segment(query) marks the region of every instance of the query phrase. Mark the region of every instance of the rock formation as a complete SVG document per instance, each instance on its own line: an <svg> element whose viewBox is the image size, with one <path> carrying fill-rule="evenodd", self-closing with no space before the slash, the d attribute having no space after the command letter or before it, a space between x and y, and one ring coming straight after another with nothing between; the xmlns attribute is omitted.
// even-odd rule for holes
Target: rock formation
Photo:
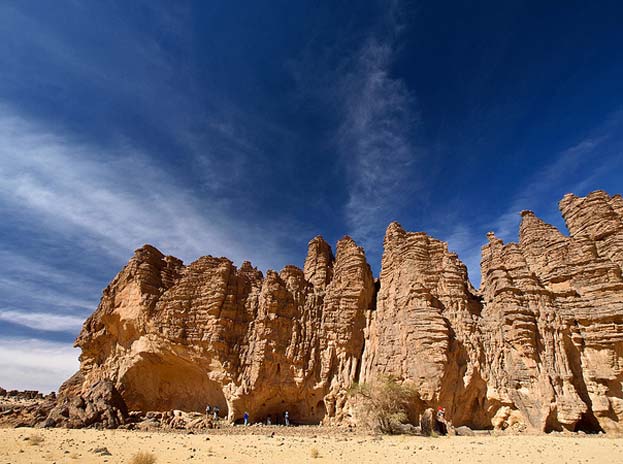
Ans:
<svg viewBox="0 0 623 464"><path fill-rule="evenodd" d="M95 425L99 427L114 428L124 424L128 414L127 407L123 398L110 380L101 380L89 385L88 390L83 390L84 379L83 372L79 371L61 386L61 393L52 406L43 425L45 427L63 426L69 428L80 428ZM45 409L51 405L45 403L41 409Z"/></svg>
<svg viewBox="0 0 623 464"><path fill-rule="evenodd" d="M252 422L269 417L278 422L286 409L297 423L339 423L352 420L348 391L355 382L372 382L385 375L413 385L418 393L409 412L413 422L427 409L442 404L454 425L481 428L526 427L539 430L622 431L623 409L623 198L596 191L584 198L566 195L559 204L570 235L566 235L524 210L517 243L505 244L491 232L482 251L482 286L476 291L469 282L466 267L445 243L420 232L407 232L397 223L390 224L386 232L380 277L375 283L363 250L347 236L338 242L335 255L321 236L310 241L303 271L293 266L263 274L246 261L238 268L228 258L203 257L188 265L145 244L104 291L99 307L85 324L75 344L82 349L80 373L62 388L47 421L55 425L82 426L98 422L111 427L124 423L130 411L202 411L207 404L220 407L222 414L235 422L248 410Z"/></svg>
<svg viewBox="0 0 623 464"><path fill-rule="evenodd" d="M480 375L479 367L482 357L478 327L481 308L477 297L467 278L467 269L454 253L448 252L448 245L423 233L407 233L398 223L391 223L386 232L380 277L380 289L377 296L377 308L371 320L364 358L363 382L380 375L388 375L414 382L419 394L419 401L413 405L412 417L417 417L427 408L443 403L455 422L464 423L476 427L485 427L489 424L480 405L484 400L486 386Z"/></svg>
<svg viewBox="0 0 623 464"><path fill-rule="evenodd" d="M99 382L111 381L129 410L181 410L202 411L208 405L216 406L233 421L249 410L252 420L264 420L270 415L274 424L286 410L299 423L317 423L324 419L340 418L347 398L347 389L358 379L367 315L374 303L374 281L363 251L348 236L339 241L335 259L329 245L319 236L310 241L304 271L288 265L281 272L267 271L266 276L246 262L238 269L226 258L203 257L188 266L148 245L141 248L105 290L99 307L86 322L75 344L81 348L82 391L86 394Z"/></svg>
<svg viewBox="0 0 623 464"><path fill-rule="evenodd" d="M25 391L11 390L8 391L0 387L0 425L14 427L31 426L44 422L50 411L56 405L56 393L51 393L46 395L34 390L23 390Z"/></svg>
<svg viewBox="0 0 623 464"><path fill-rule="evenodd" d="M601 430L622 432L620 421L623 417L622 371L623 353L623 285L621 262L623 227L620 196L610 197L603 191L595 191L583 199L567 194L559 205L570 233L569 238L539 219L530 211L523 211L518 244L504 244L492 234L484 247L481 267L483 279L482 289L483 305L481 338L486 357L484 374L488 387L488 406L494 415L492 419L494 426L507 420L522 421L540 430Z"/></svg>

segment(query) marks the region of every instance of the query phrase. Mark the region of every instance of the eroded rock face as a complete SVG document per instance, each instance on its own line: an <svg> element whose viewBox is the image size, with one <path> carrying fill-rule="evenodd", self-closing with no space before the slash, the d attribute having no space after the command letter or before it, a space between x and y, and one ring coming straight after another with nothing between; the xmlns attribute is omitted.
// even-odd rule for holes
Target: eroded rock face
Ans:
<svg viewBox="0 0 623 464"><path fill-rule="evenodd" d="M75 406L62 393L50 419L73 423L101 420L112 426L123 423L127 410L162 411L177 409L202 412L208 403L235 421L247 410L253 422L270 416L275 424L286 410L296 423L341 422L351 419L347 392L354 382L368 382L386 375L414 385L418 392L409 414L414 422L429 408L443 405L453 425L475 428L529 427L538 430L619 431L623 415L623 198L598 191L582 198L567 194L559 204L571 235L566 236L528 211L523 211L518 243L505 244L491 233L482 251L482 288L476 291L469 282L466 268L445 243L420 232L407 232L396 222L387 227L380 278L375 282L363 250L347 237L338 242L335 255L321 236L310 241L303 271L293 266L263 274L246 261L239 268L226 258L203 257L187 266L147 245L140 249L105 290L99 307L85 324L76 344L82 349L80 374L70 385ZM109 409L103 406L107 401L116 403Z"/></svg>
<svg viewBox="0 0 623 464"><path fill-rule="evenodd" d="M412 415L415 419L426 409L443 403L456 422L482 427L489 425L482 407L486 390L479 368L482 357L478 324L481 307L467 278L467 270L455 254L448 251L448 245L425 234L406 232L398 223L391 223L385 236L377 306L369 327L369 338L364 355L363 381L370 381L382 374L415 383L419 396L413 407Z"/></svg>
<svg viewBox="0 0 623 464"><path fill-rule="evenodd" d="M347 392L353 383L360 380L362 356L365 344L365 329L375 302L375 285L371 271L362 248L357 246L353 240L347 237L337 243L337 255L334 268L334 277L326 289L322 310L320 349L321 362L320 377L323 385L329 389L324 400L328 415L338 421L344 418L345 408L348 398Z"/></svg>
<svg viewBox="0 0 623 464"><path fill-rule="evenodd" d="M58 399L43 423L37 424L46 427L62 426L68 428L80 428L94 426L109 428L115 428L124 424L128 416L128 411L125 401L110 380L101 380L89 385L88 391L81 390L85 379L80 370L60 387Z"/></svg>
<svg viewBox="0 0 623 464"><path fill-rule="evenodd" d="M597 190L583 199L567 194L559 204L570 233L569 238L539 219L530 211L523 211L519 243L504 244L492 234L483 249L482 267L484 304L482 330L483 346L487 356L486 369L489 406L495 413L494 424L508 419L523 421L540 430L580 429L589 430L623 431L619 423L623 416L621 387L623 379L621 368L623 349L623 281L621 277L621 262L623 227L620 196L610 197L604 192Z"/></svg>
<svg viewBox="0 0 623 464"><path fill-rule="evenodd" d="M341 417L348 388L358 377L367 313L374 304L374 281L363 250L347 237L339 241L335 259L329 245L319 236L310 242L304 270L288 265L281 272L269 271L264 275L246 261L239 269L226 258L203 257L187 266L147 245L140 249L105 291L99 307L87 321L76 343L81 349L82 397L99 381L111 381L130 410L181 410L202 411L208 405L216 406L233 421L249 410L252 420L263 420L270 415L274 423L280 421L285 410L297 423L315 423Z"/></svg>

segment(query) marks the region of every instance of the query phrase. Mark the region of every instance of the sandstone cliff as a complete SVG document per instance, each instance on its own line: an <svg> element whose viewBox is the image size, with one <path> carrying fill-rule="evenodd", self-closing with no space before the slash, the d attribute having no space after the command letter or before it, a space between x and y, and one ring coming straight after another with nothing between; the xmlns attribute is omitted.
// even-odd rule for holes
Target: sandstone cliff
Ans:
<svg viewBox="0 0 623 464"><path fill-rule="evenodd" d="M339 241L335 259L329 245L319 236L310 242L304 271L289 265L279 272L269 270L265 276L246 261L239 269L227 258L202 257L188 266L148 245L141 248L107 288L98 309L86 322L75 344L82 349L81 370L85 392L98 381L111 380L130 410L164 410L177 409L202 411L207 404L217 407L233 421L249 410L253 421L271 417L275 423L286 410L300 423L316 423L341 416L348 388L358 378L367 314L374 302L374 281L363 251L348 236Z"/></svg>
<svg viewBox="0 0 623 464"><path fill-rule="evenodd" d="M539 219L530 211L522 212L519 243L504 244L492 234L483 249L482 267L484 304L482 339L487 358L485 376L488 382L490 407L496 410L494 425L509 419L523 421L541 430L579 429L590 430L623 431L619 423L622 417L621 366L623 351L623 281L621 277L621 238L623 231L620 196L610 197L603 191L596 191L584 198L566 195L559 205L570 233L568 237Z"/></svg>
<svg viewBox="0 0 623 464"><path fill-rule="evenodd" d="M76 345L82 349L80 375L58 395L61 407L49 416L57 425L79 425L82 417L106 417L111 427L123 422L127 410L203 410L206 404L216 405L233 421L249 410L251 420L278 419L286 409L297 423L337 423L352 420L347 391L356 382L369 382L385 374L413 384L419 393L409 412L414 422L426 408L443 405L454 424L482 428L526 427L542 430L622 431L623 407L623 199L597 190L583 199L567 194L559 204L570 234L566 235L524 210L517 243L505 244L491 233L482 251L482 286L476 291L469 282L466 267L445 243L420 232L408 232L395 222L387 228L380 276L376 283L362 249L348 236L338 242L335 254L321 236L310 241L303 271L293 266L264 274L245 261L239 268L226 258L203 257L188 265L147 245L140 249L105 290L99 307L85 323ZM69 397L83 397L82 409L71 411ZM104 398L114 398L115 407L106 409Z"/></svg>
<svg viewBox="0 0 623 464"><path fill-rule="evenodd" d="M456 422L477 427L486 427L488 423L481 406L487 388L480 376L481 351L478 324L481 308L477 297L467 278L467 270L455 254L448 251L448 245L423 233L407 233L398 223L391 223L385 236L377 306L369 327L369 338L364 355L363 381L371 380L380 374L389 375L415 383L420 399L413 407L412 416L417 418L426 408L443 404Z"/></svg>

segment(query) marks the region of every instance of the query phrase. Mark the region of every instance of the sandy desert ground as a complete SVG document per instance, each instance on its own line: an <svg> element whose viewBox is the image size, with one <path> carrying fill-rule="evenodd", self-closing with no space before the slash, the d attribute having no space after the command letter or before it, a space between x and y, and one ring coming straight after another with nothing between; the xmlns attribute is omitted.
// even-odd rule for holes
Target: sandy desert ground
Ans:
<svg viewBox="0 0 623 464"><path fill-rule="evenodd" d="M393 462L444 463L554 463L612 463L623 462L623 439L603 436L554 435L544 436L493 436L428 438L405 436L377 437L352 434L331 436L311 433L296 434L289 431L284 433L274 426L274 436L269 435L273 432L266 428L232 435L209 433L191 434L155 432L46 429L0 429L0 464L45 463L67 464L88 463L129 463L135 452L146 451L155 455L159 464L172 464L200 462L254 463L345 462L354 464ZM98 448L106 448L110 454L94 452ZM313 457L316 449L319 457Z"/></svg>

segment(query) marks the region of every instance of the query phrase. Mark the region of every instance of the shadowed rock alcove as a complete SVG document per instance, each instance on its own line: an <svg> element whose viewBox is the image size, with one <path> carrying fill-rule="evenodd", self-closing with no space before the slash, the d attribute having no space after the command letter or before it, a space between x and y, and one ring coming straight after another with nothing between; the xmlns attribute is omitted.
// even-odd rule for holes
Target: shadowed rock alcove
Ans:
<svg viewBox="0 0 623 464"><path fill-rule="evenodd" d="M154 355L144 357L127 371L120 380L123 390L123 396L130 410L153 411L163 411L175 409L204 412L207 405L220 407L220 416L226 416L228 411L227 404L220 384L209 379L205 371L190 363L180 358L174 357L165 358Z"/></svg>

